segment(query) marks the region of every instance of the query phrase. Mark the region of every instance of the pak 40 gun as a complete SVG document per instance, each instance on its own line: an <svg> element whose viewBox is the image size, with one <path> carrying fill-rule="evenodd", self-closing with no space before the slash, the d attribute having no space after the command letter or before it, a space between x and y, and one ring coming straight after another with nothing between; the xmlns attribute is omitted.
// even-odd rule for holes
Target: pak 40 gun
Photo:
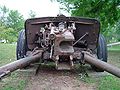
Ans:
<svg viewBox="0 0 120 90"><path fill-rule="evenodd" d="M79 63L83 64L87 63L91 65L94 70L99 71L106 71L118 77L120 77L120 69L111 65L107 63L107 51L106 42L104 37L100 32L100 22L94 19L83 18L75 17L68 17L61 15L60 16L54 17L49 17L35 18L26 20L25 25L25 30L20 31L17 44L17 61L15 61L9 64L0 67L0 77L2 77L9 73L27 66L35 62L43 63L44 62L54 62L55 64L56 69L60 70L63 69L73 69L75 64Z"/></svg>

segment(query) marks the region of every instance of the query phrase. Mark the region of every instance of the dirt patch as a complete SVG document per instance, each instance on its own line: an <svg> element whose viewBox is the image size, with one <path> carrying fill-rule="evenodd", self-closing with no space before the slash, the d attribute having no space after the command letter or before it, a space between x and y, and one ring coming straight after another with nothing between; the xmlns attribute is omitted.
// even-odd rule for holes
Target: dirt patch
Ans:
<svg viewBox="0 0 120 90"><path fill-rule="evenodd" d="M89 84L79 80L78 77L78 72L74 71L58 71L54 69L54 66L53 68L49 67L42 67L39 71L37 75L35 76L31 76L29 81L25 89L26 90L96 90L96 86L93 84Z"/></svg>
<svg viewBox="0 0 120 90"><path fill-rule="evenodd" d="M22 70L22 72L19 71L17 72L12 73L11 77L8 77L4 79L4 80L0 82L0 90L32 90L97 90L99 86L99 80L101 76L104 76L109 74L105 72L104 73L100 73L94 72L91 70L90 71L90 66L84 65L87 67L85 67L87 71L89 76L90 76L87 82L82 79L80 79L81 74L80 67L78 70L78 68L73 71L64 71L66 70L60 71L56 70L53 65L43 65L39 70L38 74L35 76L33 70ZM108 63L112 64L116 66L120 67L120 57L119 52L109 52ZM110 83L109 85L111 85Z"/></svg>

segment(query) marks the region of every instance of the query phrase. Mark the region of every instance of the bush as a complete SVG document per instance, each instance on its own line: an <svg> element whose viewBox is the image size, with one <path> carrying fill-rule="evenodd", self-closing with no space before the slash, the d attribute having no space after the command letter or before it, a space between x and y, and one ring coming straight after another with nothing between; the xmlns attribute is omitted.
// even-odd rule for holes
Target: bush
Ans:
<svg viewBox="0 0 120 90"><path fill-rule="evenodd" d="M16 42L17 40L17 33L14 29L10 28L5 28L4 26L0 26L0 40L6 40L8 44L9 43Z"/></svg>

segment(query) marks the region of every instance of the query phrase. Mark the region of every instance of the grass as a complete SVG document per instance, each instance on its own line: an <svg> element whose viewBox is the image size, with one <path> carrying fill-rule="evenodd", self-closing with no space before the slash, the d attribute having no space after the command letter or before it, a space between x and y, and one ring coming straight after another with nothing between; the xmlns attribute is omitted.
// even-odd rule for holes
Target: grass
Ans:
<svg viewBox="0 0 120 90"><path fill-rule="evenodd" d="M108 76L101 77L98 82L99 82L98 85L98 90L120 90L120 78L118 78L112 75L108 75ZM109 62L108 60L109 63L114 65L115 66L119 67L120 69L120 45L118 46L113 46L108 48L109 53L108 54L109 57L108 58Z"/></svg>
<svg viewBox="0 0 120 90"><path fill-rule="evenodd" d="M98 77L100 78L96 77L98 78L94 77L85 77L79 80L85 81L83 82L87 83L91 85L94 84L96 85L96 90L120 90L120 79L112 75L105 75L107 76Z"/></svg>
<svg viewBox="0 0 120 90"><path fill-rule="evenodd" d="M82 81L89 84L94 83L98 80L96 79L95 79L92 77L84 77L80 79Z"/></svg>
<svg viewBox="0 0 120 90"><path fill-rule="evenodd" d="M0 90L24 90L26 84L26 80L25 80L22 78L20 78L19 74L15 72L11 74L11 77L9 77L5 78L1 83L3 84L1 84L2 86Z"/></svg>
<svg viewBox="0 0 120 90"><path fill-rule="evenodd" d="M107 76L98 77L100 78L89 77L85 77L81 80L87 83L91 84L95 83L97 87L98 90L120 90L120 78L117 77L112 75L105 75ZM120 46L112 46L114 47L109 47L108 50L108 63L113 64L115 66L119 67L120 69Z"/></svg>
<svg viewBox="0 0 120 90"><path fill-rule="evenodd" d="M112 75L107 75L109 76L104 76L99 78L95 78L89 77L83 78L83 81L89 84L94 83L95 83L98 89L99 90L120 90L120 79ZM0 82L0 90L24 90L25 86L27 82L27 78L22 76L16 72L15 72L11 74L11 76L6 78L1 81ZM12 44L0 44L0 66L1 66L7 63L14 61L16 56L15 55L16 47L15 49L16 45ZM109 54L108 52L109 56L108 54L109 58L107 59L109 59L109 63L110 63L119 67L120 67L120 46L112 46L114 47L110 47L108 48Z"/></svg>
<svg viewBox="0 0 120 90"><path fill-rule="evenodd" d="M120 51L120 45L116 45L118 46L114 46L108 47L108 51Z"/></svg>
<svg viewBox="0 0 120 90"><path fill-rule="evenodd" d="M98 82L99 82L98 85L98 90L120 90L120 78L118 78L112 75L108 75L108 76L101 77ZM108 60L109 63L114 65L115 66L119 67L120 69L120 46L112 46L114 47L109 47L108 49L109 51L108 56L109 56L108 58L109 62Z"/></svg>
<svg viewBox="0 0 120 90"><path fill-rule="evenodd" d="M101 77L99 82L98 85L99 83L98 89L101 90L120 90L120 79L114 76L103 76L105 77Z"/></svg>
<svg viewBox="0 0 120 90"><path fill-rule="evenodd" d="M26 80L23 76L18 74L17 72L13 72L12 74L11 72L11 75L0 81L0 90L24 90L26 84ZM0 66L4 65L5 64L9 63L15 60L16 58L16 51L15 53L16 49L16 45L12 44L1 44L0 42Z"/></svg>
<svg viewBox="0 0 120 90"><path fill-rule="evenodd" d="M4 65L5 64L9 63L15 60L15 56L16 54L15 53L16 49L14 44L1 44L0 42L0 66Z"/></svg>

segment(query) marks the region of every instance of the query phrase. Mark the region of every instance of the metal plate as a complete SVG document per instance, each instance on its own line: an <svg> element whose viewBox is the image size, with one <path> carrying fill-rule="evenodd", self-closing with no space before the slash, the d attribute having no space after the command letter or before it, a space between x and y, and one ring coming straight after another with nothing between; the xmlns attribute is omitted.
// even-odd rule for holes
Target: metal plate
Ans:
<svg viewBox="0 0 120 90"><path fill-rule="evenodd" d="M100 24L99 21L98 21L95 19L84 18L74 17L42 17L40 18L35 18L26 20L25 25L26 38L27 42L28 48L32 50L35 46L34 42L34 38L37 31L38 33L40 29L40 27L44 27L45 24L49 24L51 22L55 23L64 22L75 22L76 24L76 30L74 34L75 38L75 40L77 40L85 34L88 33L88 35L84 38L82 39L85 40L86 40L88 45L88 48L93 49L91 50L95 49L98 41L99 32L100 28Z"/></svg>

